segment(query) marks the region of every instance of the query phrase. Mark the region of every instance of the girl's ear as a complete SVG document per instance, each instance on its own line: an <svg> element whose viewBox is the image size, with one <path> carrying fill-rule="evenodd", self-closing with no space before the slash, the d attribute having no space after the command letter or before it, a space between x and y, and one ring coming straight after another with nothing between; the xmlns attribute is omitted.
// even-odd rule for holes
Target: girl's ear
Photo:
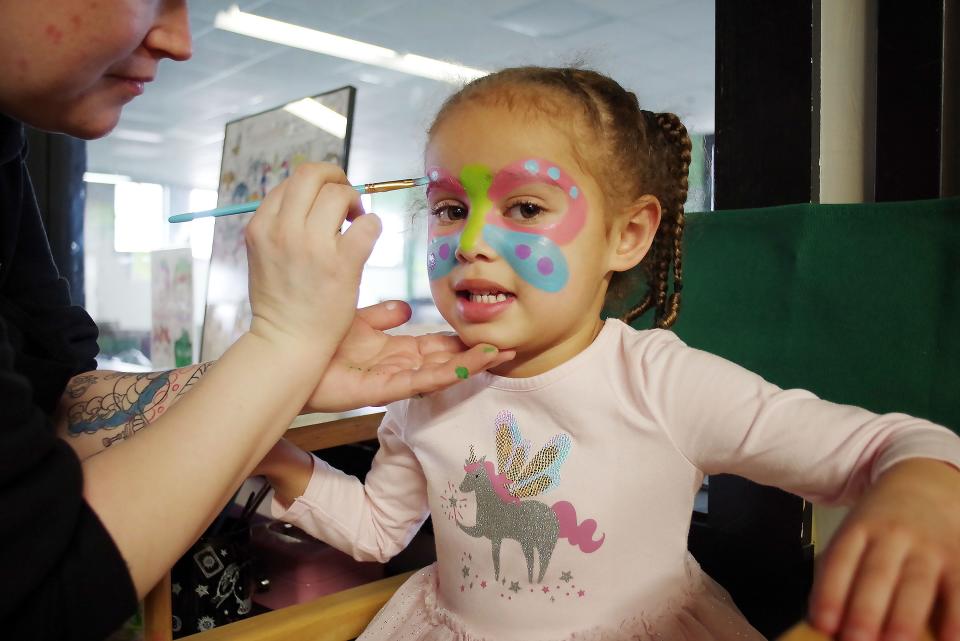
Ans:
<svg viewBox="0 0 960 641"><path fill-rule="evenodd" d="M658 199L651 195L644 195L637 199L618 215L611 230L611 245L609 270L619 272L626 271L636 266L644 258L651 246L659 226L661 215L661 206Z"/></svg>

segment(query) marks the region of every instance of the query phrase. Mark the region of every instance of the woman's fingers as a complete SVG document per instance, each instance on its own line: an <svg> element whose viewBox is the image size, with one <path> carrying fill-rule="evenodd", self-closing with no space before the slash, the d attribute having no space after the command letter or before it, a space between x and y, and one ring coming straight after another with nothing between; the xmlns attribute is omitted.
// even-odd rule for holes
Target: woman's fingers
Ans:
<svg viewBox="0 0 960 641"><path fill-rule="evenodd" d="M357 310L357 316L373 328L380 331L396 328L405 323L410 319L412 312L410 306L406 302L397 300L390 300L366 307Z"/></svg>
<svg viewBox="0 0 960 641"><path fill-rule="evenodd" d="M305 224L306 220L313 210L321 192L329 185L349 185L345 175L340 168L330 164L320 164L308 163L297 167L290 178L284 182L285 188L279 214L290 224ZM340 229L338 223L335 229ZM356 195L356 190L351 190Z"/></svg>
<svg viewBox="0 0 960 641"><path fill-rule="evenodd" d="M338 253L340 258L348 268L355 270L358 274L370 256L382 230L380 219L374 214L368 214L357 217L338 241Z"/></svg>
<svg viewBox="0 0 960 641"><path fill-rule="evenodd" d="M384 385L384 395L392 400L398 398L404 398L437 391L468 379L479 372L512 359L515 355L514 351L499 352L495 347L488 345L477 345L469 350L459 353L447 355L445 359L439 352L430 356L430 362L424 362L417 370L409 369L395 373Z"/></svg>
<svg viewBox="0 0 960 641"><path fill-rule="evenodd" d="M843 619L844 608L862 556L867 546L867 534L858 528L854 528L840 531L824 553L810 599L810 613L811 623L823 633L829 636L836 634Z"/></svg>

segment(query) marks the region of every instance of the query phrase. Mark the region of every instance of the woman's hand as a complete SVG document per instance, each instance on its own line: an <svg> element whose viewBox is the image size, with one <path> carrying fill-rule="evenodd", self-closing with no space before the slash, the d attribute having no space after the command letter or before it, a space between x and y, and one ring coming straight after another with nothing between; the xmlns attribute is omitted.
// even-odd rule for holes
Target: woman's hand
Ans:
<svg viewBox="0 0 960 641"><path fill-rule="evenodd" d="M439 334L416 336L394 336L383 332L403 324L410 318L411 310L407 304L399 301L390 301L358 310L348 332L304 410L334 412L372 405L379 405L444 388L487 368L494 367L513 358L514 351L500 352L491 345L478 345L468 349L456 336Z"/></svg>
<svg viewBox="0 0 960 641"><path fill-rule="evenodd" d="M897 464L884 473L851 512L822 557L811 597L810 621L821 631L845 641L907 641L919 639L933 617L933 631L940 641L960 641L960 471L942 462L928 459L912 459Z"/></svg>
<svg viewBox="0 0 960 641"><path fill-rule="evenodd" d="M306 164L298 167L292 176L269 193L246 228L252 314L251 333L270 342L274 347L316 362L321 369L350 327L355 311L362 268L380 232L380 221L373 215L364 215L358 192L350 186L342 169L330 164ZM354 220L345 234L339 232L346 217Z"/></svg>

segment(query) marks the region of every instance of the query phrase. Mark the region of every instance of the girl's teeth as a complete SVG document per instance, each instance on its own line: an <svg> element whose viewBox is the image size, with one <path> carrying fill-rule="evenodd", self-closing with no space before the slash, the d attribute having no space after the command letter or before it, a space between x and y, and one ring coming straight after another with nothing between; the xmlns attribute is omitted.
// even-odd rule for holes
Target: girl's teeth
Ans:
<svg viewBox="0 0 960 641"><path fill-rule="evenodd" d="M491 304L501 302L505 302L507 299L506 295L502 293L496 294L471 294L470 297L471 301L476 303Z"/></svg>

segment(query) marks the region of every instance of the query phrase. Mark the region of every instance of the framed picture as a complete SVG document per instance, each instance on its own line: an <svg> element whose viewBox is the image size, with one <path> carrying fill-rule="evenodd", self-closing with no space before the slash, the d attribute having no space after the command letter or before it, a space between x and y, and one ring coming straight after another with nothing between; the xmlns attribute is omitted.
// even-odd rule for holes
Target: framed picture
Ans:
<svg viewBox="0 0 960 641"><path fill-rule="evenodd" d="M292 102L267 111L230 122L226 125L218 193L218 207L262 199L272 188L287 178L298 165L307 162L328 162L337 164L347 171L356 89L350 85L338 89ZM244 230L253 213L218 218L215 223L200 352L201 361L219 358L234 341L249 328L251 316Z"/></svg>

